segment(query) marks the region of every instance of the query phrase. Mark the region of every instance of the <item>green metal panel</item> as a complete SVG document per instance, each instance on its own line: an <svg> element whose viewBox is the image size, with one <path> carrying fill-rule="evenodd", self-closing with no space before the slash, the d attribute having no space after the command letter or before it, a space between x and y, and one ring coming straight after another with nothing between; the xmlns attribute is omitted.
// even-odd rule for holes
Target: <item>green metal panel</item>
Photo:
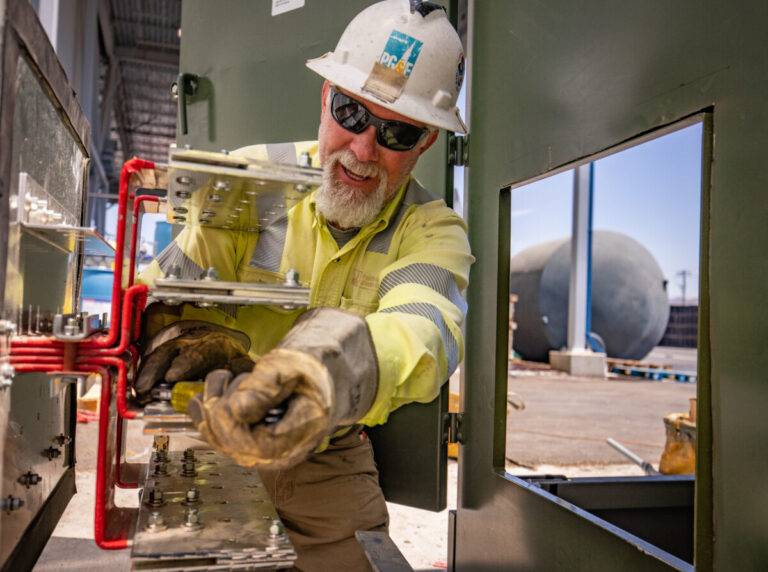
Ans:
<svg viewBox="0 0 768 572"><path fill-rule="evenodd" d="M768 146L768 112L764 103L768 87L768 60L764 43L764 24L768 19L768 3L743 0L727 3L710 0L652 1L637 3L553 0L545 3L506 0L473 2L470 9L471 57L469 207L470 238L478 261L472 268L463 399L465 446L461 448L455 562L460 569L600 570L665 568L669 565L620 538L620 531L589 520L520 481L503 475L503 402L506 385L506 327L491 328L506 309L504 249L508 239L509 194L501 189L553 172L707 110L704 117L699 366L699 464L697 476L695 560L697 569L761 569L768 561L768 484L761 477L745 485L745 477L768 474L766 406L768 402L768 354L763 350L768 336L765 249L768 239L768 168L763 157Z"/></svg>
<svg viewBox="0 0 768 572"><path fill-rule="evenodd" d="M182 7L182 34L179 71L200 76L197 94L187 98L188 135L177 133L177 144L190 144L195 148L207 150L233 149L252 144L312 140L316 139L320 114L322 78L304 66L305 62L332 50L350 20L374 0L307 0L305 7L271 17L272 0L231 0L212 2L205 0L185 0ZM453 196L452 181L446 179L446 136L442 134L436 144L423 155L415 172L420 181L437 195L442 196L447 183L451 185L449 197Z"/></svg>
<svg viewBox="0 0 768 572"><path fill-rule="evenodd" d="M388 501L432 511L443 511L447 506L447 437L444 433L446 426L442 417L448 410L449 389L447 382L442 388L440 396L431 402L410 404L393 412L386 424L365 429L373 445L375 459L380 471L380 484Z"/></svg>
<svg viewBox="0 0 768 572"><path fill-rule="evenodd" d="M177 133L177 144L208 150L233 149L250 144L310 140L316 139L320 113L322 78L305 67L305 61L332 50L348 22L373 0L308 0L303 8L271 17L271 0L229 0L225 1L185 0L182 8L181 72L199 77L196 95L188 96L187 113L188 134ZM446 448L442 441L442 417L447 408L446 390L432 403L403 407L385 426L371 430L383 487L389 500L431 510L443 510L446 502ZM435 145L421 157L415 174L426 187L452 204L453 178L447 167L447 136L442 132ZM404 451L402 443L409 443L409 452Z"/></svg>

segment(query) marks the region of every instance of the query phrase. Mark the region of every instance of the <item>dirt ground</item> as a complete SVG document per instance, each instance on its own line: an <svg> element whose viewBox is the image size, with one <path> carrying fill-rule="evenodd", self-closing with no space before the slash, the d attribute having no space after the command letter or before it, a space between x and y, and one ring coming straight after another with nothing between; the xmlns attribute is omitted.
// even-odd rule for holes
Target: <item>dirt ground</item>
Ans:
<svg viewBox="0 0 768 572"><path fill-rule="evenodd" d="M696 384L670 381L656 381L612 375L605 379L576 378L524 363L511 366L508 389L514 402L526 406L520 410L510 407L507 420L507 471L516 475L556 473L572 477L591 476L643 475L640 468L605 443L606 438L612 437L657 467L665 439L663 418L667 413L688 411L690 398L696 396ZM130 551L101 551L93 541L93 523L97 430L96 422L78 425L77 446L77 494L70 503L34 569L39 572L46 571L129 570ZM448 470L448 508L439 514L390 503L390 535L415 571L442 569L447 563L448 510L456 508L457 462L450 460ZM686 371L695 371L695 350L658 348L648 357ZM151 438L141 434L140 422L132 422L129 434L129 460L136 462L149 457ZM118 490L117 503L124 506L139 506L136 490ZM450 387L458 389L458 379L453 379ZM182 442L172 448L184 448Z"/></svg>

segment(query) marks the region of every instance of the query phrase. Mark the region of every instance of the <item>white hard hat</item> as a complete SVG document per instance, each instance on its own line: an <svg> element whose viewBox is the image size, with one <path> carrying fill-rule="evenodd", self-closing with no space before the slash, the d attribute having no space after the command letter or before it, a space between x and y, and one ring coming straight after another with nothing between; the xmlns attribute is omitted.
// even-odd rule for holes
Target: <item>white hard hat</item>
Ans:
<svg viewBox="0 0 768 572"><path fill-rule="evenodd" d="M308 67L332 83L363 99L379 104L404 116L428 125L466 134L467 129L455 104L464 79L465 59L460 39L448 20L444 9L435 3L418 0L385 0L363 10L347 26L334 51L307 62Z"/></svg>

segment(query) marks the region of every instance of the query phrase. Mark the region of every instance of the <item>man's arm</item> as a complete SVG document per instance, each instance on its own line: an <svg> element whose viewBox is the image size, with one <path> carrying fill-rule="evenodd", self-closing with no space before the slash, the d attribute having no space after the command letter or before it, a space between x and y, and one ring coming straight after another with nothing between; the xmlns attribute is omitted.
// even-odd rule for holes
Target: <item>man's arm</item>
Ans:
<svg viewBox="0 0 768 572"><path fill-rule="evenodd" d="M383 424L391 411L404 404L415 401L428 402L436 397L443 382L449 377L463 357L463 340L461 325L466 313L466 303L459 292L466 288L470 266L474 259L471 254L464 221L440 201L418 206L405 223L397 260L382 271L379 278L379 308L366 318L375 345L379 368L379 385L374 403L361 422L367 425Z"/></svg>

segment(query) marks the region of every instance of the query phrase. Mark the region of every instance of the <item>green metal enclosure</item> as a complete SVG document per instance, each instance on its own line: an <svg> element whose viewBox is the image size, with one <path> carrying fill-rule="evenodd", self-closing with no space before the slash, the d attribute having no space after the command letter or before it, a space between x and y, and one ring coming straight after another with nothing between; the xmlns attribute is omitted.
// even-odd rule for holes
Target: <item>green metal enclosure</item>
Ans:
<svg viewBox="0 0 768 572"><path fill-rule="evenodd" d="M356 14L374 2L370 0L326 0L288 3L298 8L272 16L272 0L229 0L225 2L185 0L182 9L182 29L180 71L184 78L195 76L196 92L186 96L179 116L186 114L186 135L180 120L177 144L205 150L235 149L252 144L316 140L320 116L322 78L304 66L306 61L333 50L345 27ZM387 425L367 431L374 445L383 489L388 500L430 510L442 510L446 507L447 461L443 415L447 411L448 387L445 383L441 395L431 403L409 405L393 413ZM421 157L415 173L419 180L436 195L443 195L451 205L453 197L453 178L448 166L448 138L443 132L432 148ZM409 442L411 454L403 455L402 445Z"/></svg>
<svg viewBox="0 0 768 572"><path fill-rule="evenodd" d="M696 570L759 570L768 567L768 457L767 451L768 363L768 305L766 301L768 226L768 170L764 156L768 148L768 49L764 43L768 4L761 1L685 0L611 3L598 0L533 2L509 0L481 0L469 4L470 79L469 116L471 135L468 182L470 239L477 259L470 278L466 357L462 393L464 445L460 448L458 509L455 517L453 565L460 570L627 570L690 568L690 564L662 553L538 487L504 472L510 188L576 165L692 121L703 121L698 380L698 431L694 545Z"/></svg>

